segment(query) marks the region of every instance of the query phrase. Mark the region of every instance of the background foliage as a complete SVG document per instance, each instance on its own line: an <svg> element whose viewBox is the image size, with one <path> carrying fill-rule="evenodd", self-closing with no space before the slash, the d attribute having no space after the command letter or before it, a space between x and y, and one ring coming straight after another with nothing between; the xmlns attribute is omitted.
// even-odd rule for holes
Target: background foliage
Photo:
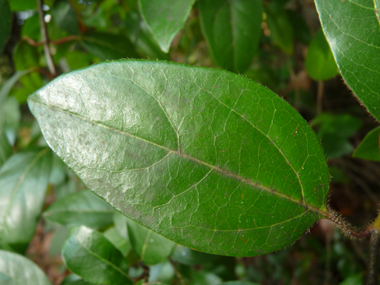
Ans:
<svg viewBox="0 0 380 285"><path fill-rule="evenodd" d="M256 1L185 0L169 6L171 1L127 0L45 0L42 7L50 45L44 44L38 1L0 0L0 173L0 282L14 280L31 284L140 284L144 282L172 284L218 284L231 281L241 281L227 284L304 284L362 284L368 252L366 242L346 239L326 220L322 220L294 245L277 252L258 257L236 258L207 254L176 244L126 218L88 190L77 176L73 174L61 160L48 149L37 123L26 105L27 97L60 74L79 69L98 63L123 58L144 58L166 60L198 66L222 68L241 74L267 87L288 101L313 127L324 148L331 177L330 206L348 219L352 224L360 227L369 223L376 215L376 207L379 200L379 125L354 98L339 74L334 56L347 84L377 120L380 109L376 107L379 80L373 75L378 68L379 22L372 10L368 13L371 1L360 0L360 10L348 0L343 12L334 1L288 0ZM356 39L351 49L339 50L336 45L331 49L326 39L348 41L347 37ZM366 19L365 25L375 31L364 36L360 29L351 28L351 18ZM12 271L12 267L28 269L30 273ZM355 78L362 82L370 80L371 84L355 84ZM326 29L322 31L317 10ZM46 56L47 45L52 61ZM29 273L30 280L22 280ZM368 64L363 70L361 63ZM350 19L341 15L351 15Z"/></svg>

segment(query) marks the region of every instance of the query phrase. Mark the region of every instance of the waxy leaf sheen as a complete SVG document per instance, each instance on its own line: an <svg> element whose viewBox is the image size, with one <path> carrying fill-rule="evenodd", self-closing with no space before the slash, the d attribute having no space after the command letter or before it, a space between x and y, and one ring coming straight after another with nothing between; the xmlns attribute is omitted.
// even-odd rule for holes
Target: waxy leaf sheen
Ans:
<svg viewBox="0 0 380 285"><path fill-rule="evenodd" d="M175 242L197 250L221 255L248 256L263 254L285 247L293 242L326 212L326 201L329 185L329 179L324 154L315 134L305 120L284 100L266 88L244 77L226 71L158 61L127 60L104 63L61 76L29 97L29 107L39 123L46 140L50 146L92 191L133 220Z"/></svg>
<svg viewBox="0 0 380 285"><path fill-rule="evenodd" d="M341 1L337 0L315 0L316 5L324 32L342 76L347 84L368 110L377 120L380 120L380 77L379 73L380 59L379 53L380 47L380 28L378 19L376 16L376 1L370 0Z"/></svg>

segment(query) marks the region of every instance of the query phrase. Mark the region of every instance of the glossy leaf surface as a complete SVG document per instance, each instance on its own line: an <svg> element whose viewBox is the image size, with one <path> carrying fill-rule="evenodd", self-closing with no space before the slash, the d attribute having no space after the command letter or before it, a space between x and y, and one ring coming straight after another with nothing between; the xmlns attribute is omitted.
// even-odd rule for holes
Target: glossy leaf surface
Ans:
<svg viewBox="0 0 380 285"><path fill-rule="evenodd" d="M338 68L337 67L332 53L323 33L322 29L319 29L310 44L307 55L305 61L305 66L306 70L312 79L316 80L326 80L330 79L339 74Z"/></svg>
<svg viewBox="0 0 380 285"><path fill-rule="evenodd" d="M356 149L354 153L353 152L353 157L360 158L368 160L380 161L380 127L378 127L368 133L360 144Z"/></svg>
<svg viewBox="0 0 380 285"><path fill-rule="evenodd" d="M205 36L214 61L221 67L236 72L244 72L250 65L255 54L256 54L261 33L261 29L262 13L263 9L261 0L248 1L242 0L229 1L227 0L199 0L198 4L200 15L202 29Z"/></svg>
<svg viewBox="0 0 380 285"><path fill-rule="evenodd" d="M150 30L157 41L162 51L167 52L169 51L171 43L174 37L180 30L183 26L195 0L184 0L180 1L162 0L158 1L152 0L139 0L141 13Z"/></svg>
<svg viewBox="0 0 380 285"><path fill-rule="evenodd" d="M71 233L68 239L65 243L62 250L62 257L67 267L74 273L78 275L87 281L97 284L134 284L127 275L128 271L128 265L126 260L118 249L106 238L100 233L83 226L72 228Z"/></svg>
<svg viewBox="0 0 380 285"><path fill-rule="evenodd" d="M380 77L379 73L380 59L379 53L380 47L380 32L379 23L375 15L374 0L341 1L321 0L315 0L317 8L324 32L328 41L342 76L347 84L373 116L380 121Z"/></svg>
<svg viewBox="0 0 380 285"><path fill-rule="evenodd" d="M329 181L324 154L315 134L304 119L284 100L264 87L244 77L225 71L157 61L120 61L102 64L61 76L28 98L29 107L37 119L47 142L89 188L131 219L182 245L215 254L245 256L263 254L283 247L292 243L319 218L325 207Z"/></svg>
<svg viewBox="0 0 380 285"><path fill-rule="evenodd" d="M9 4L8 0L0 0L0 55L2 52L5 44L9 36L9 35L11 28L12 15Z"/></svg>
<svg viewBox="0 0 380 285"><path fill-rule="evenodd" d="M144 264L148 265L152 265L156 264L160 262L170 255L176 244L160 235L152 231L129 219L128 220L128 233L131 244L136 253Z"/></svg>
<svg viewBox="0 0 380 285"><path fill-rule="evenodd" d="M25 285L51 285L50 281L41 269L35 264L30 260L23 256L18 254L2 250L0 250L0 284L7 285L16 285L20 284Z"/></svg>
<svg viewBox="0 0 380 285"><path fill-rule="evenodd" d="M42 149L27 151L15 154L9 158L0 170L0 248L15 251L22 253L24 252L35 231L47 188L51 164L51 151L47 148Z"/></svg>
<svg viewBox="0 0 380 285"><path fill-rule="evenodd" d="M85 225L85 226L96 229L100 228L112 223L113 217L114 209L101 199L95 195L89 190L83 190L67 196L59 200L49 207L44 213L44 217L49 220L63 225L68 227L73 226Z"/></svg>

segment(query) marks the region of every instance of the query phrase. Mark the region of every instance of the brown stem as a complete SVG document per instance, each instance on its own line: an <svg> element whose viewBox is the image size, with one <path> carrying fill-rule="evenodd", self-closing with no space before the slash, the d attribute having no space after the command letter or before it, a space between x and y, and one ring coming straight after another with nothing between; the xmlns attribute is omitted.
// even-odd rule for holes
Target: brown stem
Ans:
<svg viewBox="0 0 380 285"><path fill-rule="evenodd" d="M70 35L57 40L51 40L50 43L55 45L59 45L66 42L70 41L79 40L81 39L81 37L77 35ZM31 38L27 36L23 36L23 39L31 45L36 47L44 45L44 42L39 42L35 41Z"/></svg>
<svg viewBox="0 0 380 285"><path fill-rule="evenodd" d="M182 285L187 285L182 275L179 271L177 267L175 262L170 258L168 258L173 267L175 271L175 273L181 284Z"/></svg>
<svg viewBox="0 0 380 285"><path fill-rule="evenodd" d="M324 85L324 81L320 80L321 81L318 81L317 100L317 115L319 115L322 111L322 107L323 93Z"/></svg>
<svg viewBox="0 0 380 285"><path fill-rule="evenodd" d="M40 23L41 27L41 31L44 49L45 54L47 62L47 64L51 74L56 75L56 71L52 57L52 56L49 49L49 40L46 23L44 19L44 12L42 8L43 6L43 0L38 0L38 8Z"/></svg>
<svg viewBox="0 0 380 285"><path fill-rule="evenodd" d="M370 251L368 269L367 276L367 280L366 284L369 285L373 285L378 284L378 264L379 246L380 234L378 230L377 229L372 231L370 242Z"/></svg>

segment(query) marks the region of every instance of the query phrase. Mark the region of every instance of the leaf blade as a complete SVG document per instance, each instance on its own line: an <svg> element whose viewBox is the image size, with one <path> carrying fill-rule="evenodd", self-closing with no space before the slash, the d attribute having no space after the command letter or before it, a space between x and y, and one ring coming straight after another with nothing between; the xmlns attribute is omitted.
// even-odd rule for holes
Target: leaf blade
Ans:
<svg viewBox="0 0 380 285"><path fill-rule="evenodd" d="M249 66L253 58L257 51L261 32L261 23L263 8L262 1L254 1L202 0L198 2L199 8L202 31L205 36L210 50L215 62L223 68L235 72L239 72L243 73Z"/></svg>
<svg viewBox="0 0 380 285"><path fill-rule="evenodd" d="M339 1L315 0L317 9L326 38L329 43L335 59L342 76L347 84L372 115L378 120L380 120L380 114L379 101L380 95L379 91L380 85L378 68L380 61L378 54L380 47L380 34L379 25L374 10L374 5L373 1L363 0L353 1Z"/></svg>
<svg viewBox="0 0 380 285"><path fill-rule="evenodd" d="M323 152L315 135L308 125L294 109L279 97L265 88L243 77L225 71L194 67L156 61L122 61L106 63L61 77L29 98L29 107L39 122L46 140L53 149L84 181L98 195L104 197L112 206L139 223L180 244L206 252L228 255L257 255L280 248L297 239L299 235L319 218L324 211L329 181ZM89 90L80 97L89 104L85 96L90 96L93 103L102 102L102 109L89 105L85 108L67 103L74 102L80 88ZM56 88L66 91L61 99L53 98ZM289 234L281 241L276 233L282 230ZM268 206L275 210L272 216L261 215L268 212ZM279 217L274 214L279 211L285 211L286 215ZM112 92L107 89L107 83L112 82ZM102 159L104 153L113 160ZM221 137L215 141L216 132ZM75 159L67 151L73 152ZM214 194L210 196L210 188Z"/></svg>

